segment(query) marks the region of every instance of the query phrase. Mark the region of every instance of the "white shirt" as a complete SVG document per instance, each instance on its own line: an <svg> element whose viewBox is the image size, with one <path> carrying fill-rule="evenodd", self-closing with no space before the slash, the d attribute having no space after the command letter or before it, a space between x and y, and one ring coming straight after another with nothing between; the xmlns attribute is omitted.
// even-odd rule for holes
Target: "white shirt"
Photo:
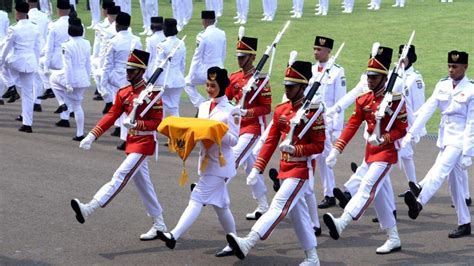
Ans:
<svg viewBox="0 0 474 266"><path fill-rule="evenodd" d="M178 49L171 60L167 63L166 63L162 73L154 84L162 86L165 85L165 88L183 88L185 85L185 81L184 74L185 70L186 52L186 48L184 42L175 36L168 36L164 42L158 44L157 49L157 56L156 58L155 67L163 63L163 62L170 53L174 47L181 43L180 47ZM165 78L167 71L166 84L163 85Z"/></svg>
<svg viewBox="0 0 474 266"><path fill-rule="evenodd" d="M65 74L66 80L66 84L74 88L82 88L90 86L91 64L90 57L91 50L91 46L89 41L82 37L72 37L62 45L63 53L63 70Z"/></svg>
<svg viewBox="0 0 474 266"><path fill-rule="evenodd" d="M58 19L50 24L50 29L46 39L45 56L45 68L57 70L62 69L62 61L61 50L62 52L61 45L69 38L68 31L69 24L68 22L69 16L63 16Z"/></svg>
<svg viewBox="0 0 474 266"><path fill-rule="evenodd" d="M166 37L164 36L163 31L156 31L150 36L146 38L146 51L150 53L149 62L144 77L144 79L149 80L153 73L156 68L155 62L156 64L157 50L158 44L164 41L165 41Z"/></svg>

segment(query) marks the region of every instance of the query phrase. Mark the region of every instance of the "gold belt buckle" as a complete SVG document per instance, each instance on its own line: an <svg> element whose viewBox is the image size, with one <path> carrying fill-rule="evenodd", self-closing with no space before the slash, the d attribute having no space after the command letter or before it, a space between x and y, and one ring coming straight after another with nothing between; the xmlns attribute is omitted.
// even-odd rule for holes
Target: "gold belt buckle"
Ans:
<svg viewBox="0 0 474 266"><path fill-rule="evenodd" d="M289 153L287 153L283 152L282 155L282 159L287 162L289 162L290 157Z"/></svg>
<svg viewBox="0 0 474 266"><path fill-rule="evenodd" d="M134 136L136 135L136 130L134 128L130 128L132 129L129 129L128 134Z"/></svg>

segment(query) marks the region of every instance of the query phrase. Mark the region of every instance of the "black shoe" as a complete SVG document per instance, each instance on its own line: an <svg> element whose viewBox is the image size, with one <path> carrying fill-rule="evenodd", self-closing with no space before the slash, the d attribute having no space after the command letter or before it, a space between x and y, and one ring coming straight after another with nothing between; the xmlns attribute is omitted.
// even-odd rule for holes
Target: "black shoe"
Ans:
<svg viewBox="0 0 474 266"><path fill-rule="evenodd" d="M351 166L351 170L354 174L356 172L358 167L356 163L355 162L351 162L350 168Z"/></svg>
<svg viewBox="0 0 474 266"><path fill-rule="evenodd" d="M41 104L34 104L34 106L33 111L36 112L42 112L42 108Z"/></svg>
<svg viewBox="0 0 474 266"><path fill-rule="evenodd" d="M325 209L336 205L335 197L325 196L324 198L318 206L319 209Z"/></svg>
<svg viewBox="0 0 474 266"><path fill-rule="evenodd" d="M449 238L459 238L465 236L471 235L471 227L470 223L468 223L459 226L448 235Z"/></svg>
<svg viewBox="0 0 474 266"><path fill-rule="evenodd" d="M466 204L467 206L471 206L472 205L472 201L471 197L470 197L466 199Z"/></svg>
<svg viewBox="0 0 474 266"><path fill-rule="evenodd" d="M117 150L121 150L125 151L126 147L126 143L127 142L123 141L117 146L116 145Z"/></svg>
<svg viewBox="0 0 474 266"><path fill-rule="evenodd" d="M315 227L317 226L313 227L314 233L315 231L315 236L320 236L322 233L321 227Z"/></svg>
<svg viewBox="0 0 474 266"><path fill-rule="evenodd" d="M14 86L9 87L6 92L2 95L2 98L6 99L11 97L13 94L17 92L16 89L17 88L13 85Z"/></svg>
<svg viewBox="0 0 474 266"><path fill-rule="evenodd" d="M0 105L4 105L5 103L3 99L0 99Z"/></svg>
<svg viewBox="0 0 474 266"><path fill-rule="evenodd" d="M334 221L328 213L327 213L323 215L323 220L327 228L329 229L329 233L332 239L333 238L334 240L338 240L340 236L338 232L335 224Z"/></svg>
<svg viewBox="0 0 474 266"><path fill-rule="evenodd" d="M223 250L215 254L216 257L220 257L235 256L236 252L235 254L234 250L226 251Z"/></svg>
<svg viewBox="0 0 474 266"><path fill-rule="evenodd" d="M96 89L94 93L94 95L100 95L100 94L97 89Z"/></svg>
<svg viewBox="0 0 474 266"><path fill-rule="evenodd" d="M399 194L398 193L398 197L403 198L405 195L407 191L408 193L408 190L403 192Z"/></svg>
<svg viewBox="0 0 474 266"><path fill-rule="evenodd" d="M53 93L52 89L46 89L44 93L43 94L43 95L37 97L37 99L45 100L49 98L55 98L54 91Z"/></svg>
<svg viewBox="0 0 474 266"><path fill-rule="evenodd" d="M54 112L54 113L59 114L63 112L68 110L68 108L66 104L63 104L59 106L58 107Z"/></svg>
<svg viewBox="0 0 474 266"><path fill-rule="evenodd" d="M108 112L113 105L113 103L111 102L107 103L106 103L103 110L102 111L103 114L109 113Z"/></svg>
<svg viewBox="0 0 474 266"><path fill-rule="evenodd" d="M339 206L344 209L348 202L350 201L351 197L350 193L348 192L342 192L339 188L335 187L333 190L334 197L339 200Z"/></svg>
<svg viewBox="0 0 474 266"><path fill-rule="evenodd" d="M74 118L75 116L74 112L70 112L69 116L70 118Z"/></svg>
<svg viewBox="0 0 474 266"><path fill-rule="evenodd" d="M192 183L190 186L191 193L193 191L196 185L196 183Z"/></svg>
<svg viewBox="0 0 474 266"><path fill-rule="evenodd" d="M410 181L409 184L410 191L413 192L413 193L417 198L421 192L422 188L421 186L415 183Z"/></svg>
<svg viewBox="0 0 474 266"><path fill-rule="evenodd" d="M76 219L79 223L83 224L85 221L85 219L80 209L79 203L77 199L72 199L70 203L72 208L76 215Z"/></svg>
<svg viewBox="0 0 474 266"><path fill-rule="evenodd" d="M99 94L100 95L97 95L94 97L93 98L94 101L103 101L103 97Z"/></svg>
<svg viewBox="0 0 474 266"><path fill-rule="evenodd" d="M422 205L418 202L417 201L415 196L413 192L411 191L410 191L405 194L404 200L409 209L408 214L409 217L414 220L415 219L417 218L419 214L422 209Z"/></svg>
<svg viewBox="0 0 474 266"><path fill-rule="evenodd" d="M22 122L23 120L22 116L20 115L19 115L14 119L17 121L18 121Z"/></svg>
<svg viewBox="0 0 474 266"><path fill-rule="evenodd" d="M168 233L171 235L171 238L168 238L163 232L159 231L157 231L157 235L160 240L164 241L166 246L170 249L174 249L176 244L176 240L174 238L172 233Z"/></svg>
<svg viewBox="0 0 474 266"><path fill-rule="evenodd" d="M12 95L9 99L8 101L7 99L7 103L12 103L19 99L20 99L20 95L15 91L17 90L15 90Z"/></svg>
<svg viewBox="0 0 474 266"><path fill-rule="evenodd" d="M120 127L115 127L114 131L109 135L116 137L120 137L120 129L121 131Z"/></svg>
<svg viewBox="0 0 474 266"><path fill-rule="evenodd" d="M271 168L269 171L269 178L272 180L273 184L273 188L275 192L277 192L281 186L280 181L277 177L278 176L278 172L275 168Z"/></svg>
<svg viewBox="0 0 474 266"><path fill-rule="evenodd" d="M70 127L70 122L68 120L62 119L60 120L54 124L58 127L70 128L68 127Z"/></svg>
<svg viewBox="0 0 474 266"><path fill-rule="evenodd" d="M76 141L80 141L78 142L82 141L85 137L83 135L81 136L76 136L72 138L72 140Z"/></svg>
<svg viewBox="0 0 474 266"><path fill-rule="evenodd" d="M31 126L23 125L18 129L18 130L22 132L30 133L34 132L32 130L32 127Z"/></svg>

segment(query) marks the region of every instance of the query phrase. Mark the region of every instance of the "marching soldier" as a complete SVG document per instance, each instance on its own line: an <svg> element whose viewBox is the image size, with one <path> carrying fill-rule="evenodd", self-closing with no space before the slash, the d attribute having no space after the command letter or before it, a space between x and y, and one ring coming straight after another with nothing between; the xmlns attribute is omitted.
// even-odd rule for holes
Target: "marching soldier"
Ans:
<svg viewBox="0 0 474 266"><path fill-rule="evenodd" d="M333 170L327 166L325 160L330 151L332 145L332 141L336 141L340 135L344 122L344 116L326 116L325 121L327 136L325 143L325 151L315 158L316 159L323 187L324 198L318 208L322 209L331 207L335 205L335 199L333 194L333 190L335 186L335 180ZM339 65L335 64L333 66L326 75L318 92L322 95L324 104L326 108L331 108L340 99L346 94L346 82L344 68ZM333 47L334 41L333 39L321 36L316 36L314 43L314 54L316 61L312 68L313 76L320 75L330 57L330 54Z"/></svg>
<svg viewBox="0 0 474 266"><path fill-rule="evenodd" d="M151 77L155 68L155 63L157 55L157 49L158 45L166 39L166 38L163 32L163 17L159 16L160 17L150 17L150 27L152 34L146 38L146 50L150 55L150 60L148 67L144 76L145 80L149 80Z"/></svg>
<svg viewBox="0 0 474 266"><path fill-rule="evenodd" d="M83 223L91 216L94 211L100 207L104 208L112 201L129 181L133 179L145 206L147 210L148 215L153 218L153 225L148 232L140 236L140 240L148 240L155 239L158 231L166 231L166 226L163 219L163 211L155 192L153 184L150 178L148 166L148 156L152 155L155 151L156 139L156 129L162 119L162 105L161 100L157 100L146 114L138 119L135 124L128 124L129 131L127 137L126 154L126 158L115 172L111 180L100 188L89 203L82 203L77 199L71 200L71 206L75 213L78 222ZM131 83L120 89L117 94L113 107L103 117L85 138L81 142L79 147L86 150L91 149L91 144L113 125L116 120L124 113L128 115L133 109L133 100L138 97L141 91L145 89L145 82L142 77L147 66L149 54L143 51L138 50L134 50L130 55L127 62L126 71L127 80ZM138 108L138 113L142 112L147 106L144 104ZM156 97L157 92L153 92L150 98Z"/></svg>
<svg viewBox="0 0 474 266"><path fill-rule="evenodd" d="M205 101L202 95L200 95L196 88L197 85L203 85L206 81L206 70L213 66L223 67L226 56L226 36L224 31L216 27L216 17L214 11L202 11L201 16L203 25L205 30L199 33L196 38L196 48L193 56L188 74L186 77L186 83L185 90L195 108L198 108L201 103Z"/></svg>
<svg viewBox="0 0 474 266"><path fill-rule="evenodd" d="M89 41L83 38L84 30L80 19L70 17L69 22L68 34L71 36L66 42L62 44L62 55L63 67L61 71L54 72L51 76L51 84L54 92L58 99L62 99L72 111L76 122L76 134L72 139L75 141L81 141L84 137L84 113L82 106L83 95L85 91L90 85L91 66L90 61L91 47Z"/></svg>
<svg viewBox="0 0 474 266"><path fill-rule="evenodd" d="M158 44L156 49L157 51L155 66L160 65L168 56L172 49L178 45L178 43L182 43L169 62L165 66L163 70L164 75L160 75L155 83L156 85L164 87L163 99L164 115L165 117L172 116L179 116L179 111L180 97L185 84L184 71L185 73L186 50L185 43L176 36L178 32L177 29L177 21L172 18L166 18L164 22L163 32L166 37L166 40Z"/></svg>
<svg viewBox="0 0 474 266"><path fill-rule="evenodd" d="M247 236L239 239L234 233L227 235L227 240L239 259L244 259L251 249L258 241L267 239L276 227L287 214L291 216L292 223L301 246L307 256L301 265L319 265L319 260L316 249L317 243L308 212L308 208L304 200L305 193L310 189L308 180L313 173L312 155L323 152L325 136L324 121L321 114L301 140L297 137L303 128L304 124L297 126L294 134L293 145L280 145L281 156L279 178L282 185L275 195L271 203L269 210L258 219ZM289 100L277 106L273 116L273 122L267 138L247 179L247 183L253 183L265 169L280 140L286 138L290 128L289 123L303 103L305 89L312 75L310 62L296 61L287 68L285 75L285 94ZM315 110L311 110L307 116L309 120L315 114Z"/></svg>
<svg viewBox="0 0 474 266"><path fill-rule="evenodd" d="M15 7L17 23L9 27L7 36L4 42L3 47L0 53L0 65L3 65L2 72L8 72L2 76L8 75L21 91L22 95L21 99L22 113L22 125L18 130L27 133L32 133L34 96L33 89L34 75L38 68L38 64L40 52L40 42L39 44L40 35L36 25L31 22L28 18L29 5L25 2L17 2ZM18 94L14 88L14 92L10 88L6 93L11 93L9 102L16 100Z"/></svg>
<svg viewBox="0 0 474 266"><path fill-rule="evenodd" d="M165 242L168 248L174 249L176 242L190 227L198 217L204 205L212 205L226 234L231 233L235 234L236 231L234 218L230 209L230 200L227 187L229 180L233 178L236 174L236 170L233 163L235 160L232 150L232 146L236 145L238 140L238 134L240 123L240 112L238 108L230 104L225 94L225 90L230 81L227 76L227 71L218 67L210 67L207 72L207 91L209 100L200 105L198 114L198 118L216 120L224 123L228 125L228 130L222 139L221 148L219 148L217 144L213 144L209 149L201 148L199 160L199 165L203 165L203 161L207 160L207 166L203 172L200 167L198 173L200 177L195 187L192 191L188 205L174 229L167 233L158 232L158 237ZM215 255L219 257L226 253L233 252L228 245L221 251ZM223 156L227 162L225 165L221 166L220 161L220 156Z"/></svg>
<svg viewBox="0 0 474 266"><path fill-rule="evenodd" d="M237 58L238 64L241 70L231 74L230 79L231 81L226 90L226 94L230 101L234 100L238 105L242 100L241 112L242 118L238 143L233 149L236 160L235 164L236 168L244 165L247 175L249 174L256 160L255 156L252 151L266 127L266 117L271 111L271 105L272 101L270 85L265 84L262 90L256 95L256 88L249 92L242 102L243 90L249 79L254 75L255 69L253 63L256 56L258 39L244 36L237 42ZM255 220L268 210L268 206L266 194L266 188L263 175L259 174L254 184L250 184L253 198L257 201L258 207L252 212L246 215L247 220ZM263 80L262 78L255 86L260 87ZM255 96L255 99L251 102L249 101Z"/></svg>
<svg viewBox="0 0 474 266"><path fill-rule="evenodd" d="M364 163L366 172L362 174L363 178L359 188L345 207L343 213L340 218L335 218L331 213L326 213L323 218L332 238L337 240L351 221L360 219L369 205L374 201L376 211L381 228L385 230L388 236L387 242L375 250L377 254L385 254L401 250L401 245L396 224L396 220L392 212L392 208L394 199L388 191L392 191L389 174L391 165L397 162L397 152L394 142L406 135L407 116L404 105L396 116L395 121L389 132L385 129L391 118L388 114L382 118L379 129L376 128L375 114L380 104L384 98L385 84L387 80L387 74L391 63L392 49L385 47L379 47L377 54L368 61L367 80L370 91L357 97L355 109L341 135L334 145L326 161L329 167L334 167L338 156L344 149L364 121L368 124L367 132L370 136L367 142ZM384 113L394 113L400 103L401 94L394 94L392 103ZM380 137L375 133L380 129Z"/></svg>
<svg viewBox="0 0 474 266"><path fill-rule="evenodd" d="M468 64L468 56L467 52L451 51L448 54L448 77L441 79L437 84L431 97L419 108L418 115L408 133L402 142L402 146L406 146L418 134L437 108L440 108L441 116L437 145L440 149L436 162L423 179L423 188L411 181L410 186L411 190L405 194L405 202L409 208L408 216L412 219L416 219L423 208L441 186L444 180L448 179L451 194L458 218L458 227L447 235L450 239L471 235L471 217L465 199L465 192L463 186L467 183L465 169L471 165L474 152L474 82L469 80L466 75Z"/></svg>

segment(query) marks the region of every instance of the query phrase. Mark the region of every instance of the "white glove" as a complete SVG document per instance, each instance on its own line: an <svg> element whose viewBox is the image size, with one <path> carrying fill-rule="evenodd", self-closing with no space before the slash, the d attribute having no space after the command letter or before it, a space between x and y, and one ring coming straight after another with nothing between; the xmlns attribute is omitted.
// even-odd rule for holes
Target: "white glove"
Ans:
<svg viewBox="0 0 474 266"><path fill-rule="evenodd" d="M70 85L66 85L66 92L69 94L73 92L74 90L72 86Z"/></svg>
<svg viewBox="0 0 474 266"><path fill-rule="evenodd" d="M257 184L258 178L260 174L259 170L253 167L250 173L247 177L246 180L246 184L250 186Z"/></svg>
<svg viewBox="0 0 474 266"><path fill-rule="evenodd" d="M404 148L410 144L412 140L413 136L412 134L408 132L402 140L400 144L402 148Z"/></svg>
<svg viewBox="0 0 474 266"><path fill-rule="evenodd" d="M80 142L79 147L85 150L89 150L91 147L92 143L96 138L92 133L88 133L88 135Z"/></svg>
<svg viewBox="0 0 474 266"><path fill-rule="evenodd" d="M136 127L137 125L137 121L134 122L136 123L131 123L131 119L128 117L126 117L123 121L123 123L122 121L124 127L128 129L132 129Z"/></svg>
<svg viewBox="0 0 474 266"><path fill-rule="evenodd" d="M337 161L337 158L340 154L339 150L332 148L329 154L326 159L326 163L328 167L333 168L335 165Z"/></svg>
<svg viewBox="0 0 474 266"><path fill-rule="evenodd" d="M381 145L384 141L384 138L383 137L379 138L374 134L373 134L369 136L368 141L371 145L377 146Z"/></svg>
<svg viewBox="0 0 474 266"><path fill-rule="evenodd" d="M293 145L287 144L283 142L279 146L280 151L286 153L293 155L295 153L296 149Z"/></svg>
<svg viewBox="0 0 474 266"><path fill-rule="evenodd" d="M470 156L464 155L463 155L461 159L461 164L464 169L465 169L472 165L472 161Z"/></svg>
<svg viewBox="0 0 474 266"><path fill-rule="evenodd" d="M340 136L341 135L341 131L339 130L333 130L331 134L331 135L333 139L333 140L337 140Z"/></svg>
<svg viewBox="0 0 474 266"><path fill-rule="evenodd" d="M240 111L241 117L247 116L246 115L248 112L248 110L246 109L240 109Z"/></svg>
<svg viewBox="0 0 474 266"><path fill-rule="evenodd" d="M333 117L337 112L337 106L335 105L331 107L330 107L325 110L325 115L328 117Z"/></svg>

